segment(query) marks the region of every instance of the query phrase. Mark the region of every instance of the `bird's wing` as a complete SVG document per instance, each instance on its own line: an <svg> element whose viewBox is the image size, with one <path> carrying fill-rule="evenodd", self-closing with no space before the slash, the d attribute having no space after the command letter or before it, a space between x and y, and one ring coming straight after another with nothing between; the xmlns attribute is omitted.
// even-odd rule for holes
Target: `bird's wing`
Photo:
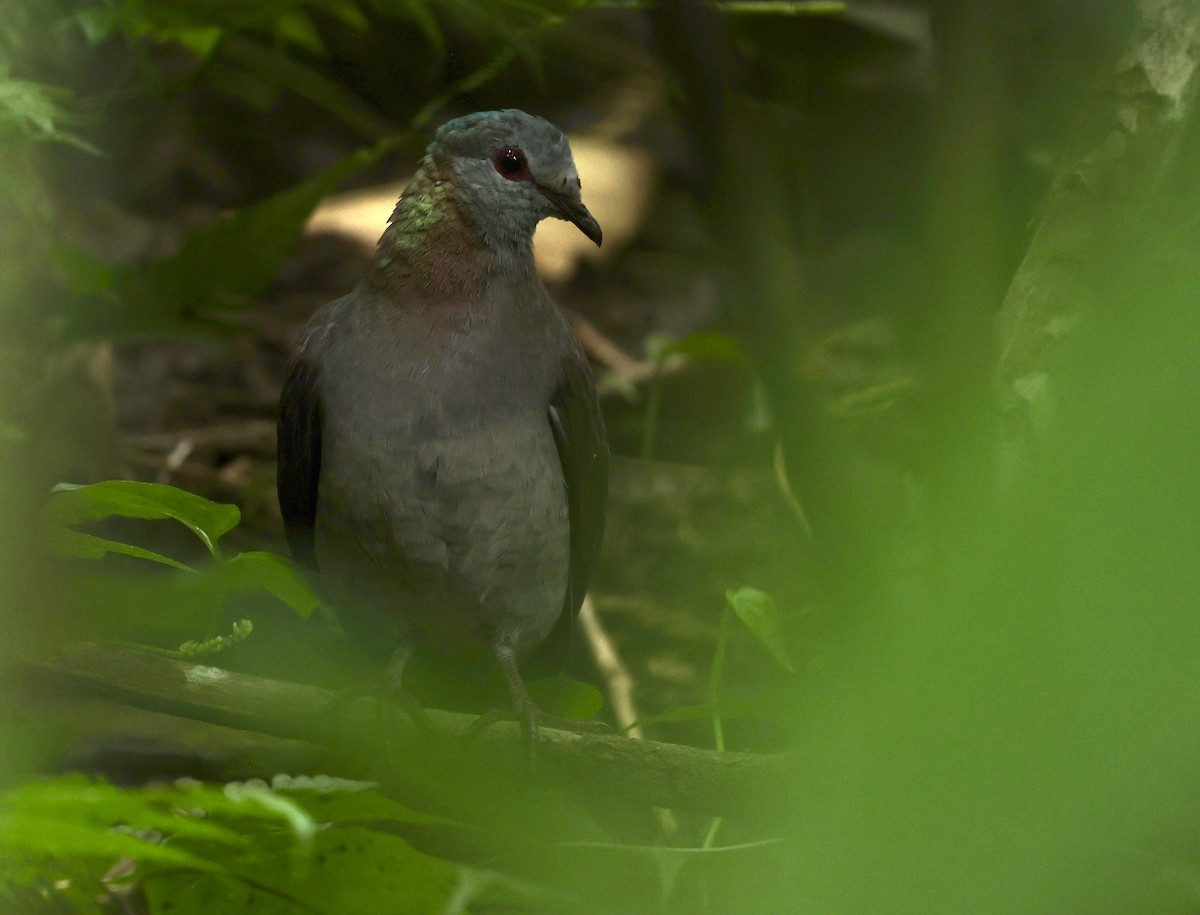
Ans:
<svg viewBox="0 0 1200 915"><path fill-rule="evenodd" d="M562 378L549 406L549 417L558 450L568 497L570 541L569 577L563 612L545 647L545 656L563 659L568 653L573 619L582 604L599 552L603 536L606 505L609 455L603 420L591 375L583 353L577 350L564 362Z"/></svg>
<svg viewBox="0 0 1200 915"><path fill-rule="evenodd" d="M282 390L277 435L277 481L278 497L290 551L295 559L315 568L314 530L321 459L321 410L314 368L298 353L292 361Z"/></svg>

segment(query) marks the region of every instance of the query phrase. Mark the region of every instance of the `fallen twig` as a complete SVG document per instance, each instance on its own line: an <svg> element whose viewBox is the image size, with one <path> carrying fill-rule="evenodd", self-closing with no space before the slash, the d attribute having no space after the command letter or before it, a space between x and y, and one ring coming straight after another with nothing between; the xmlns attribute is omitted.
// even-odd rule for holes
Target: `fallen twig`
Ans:
<svg viewBox="0 0 1200 915"><path fill-rule="evenodd" d="M644 739L643 729L639 726L632 726L639 718L633 699L633 678L597 616L594 604L589 595L585 599L578 615L579 622L593 659L607 687L613 714L619 727L631 738Z"/></svg>

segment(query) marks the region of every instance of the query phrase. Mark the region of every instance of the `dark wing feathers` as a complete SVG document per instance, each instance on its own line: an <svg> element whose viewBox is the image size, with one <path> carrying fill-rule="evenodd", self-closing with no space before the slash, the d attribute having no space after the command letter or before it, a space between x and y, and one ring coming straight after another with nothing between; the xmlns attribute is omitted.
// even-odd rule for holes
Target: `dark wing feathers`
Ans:
<svg viewBox="0 0 1200 915"><path fill-rule="evenodd" d="M602 544L606 508L609 455L603 420L590 372L581 358L565 362L563 379L550 404L550 419L567 488L570 519L570 566L565 608L573 615L577 613L584 597Z"/></svg>
<svg viewBox="0 0 1200 915"><path fill-rule="evenodd" d="M609 455L603 420L590 372L583 355L579 353L565 362L561 382L550 402L548 414L558 451L568 496L570 543L570 562L568 584L563 611L550 635L530 660L528 667L535 672L561 668L564 663L570 666L573 621L581 606L601 547L605 520Z"/></svg>
<svg viewBox="0 0 1200 915"><path fill-rule="evenodd" d="M314 530L321 459L321 410L315 382L315 370L298 354L291 363L281 396L277 436L277 484L279 501L290 551L295 559L315 569Z"/></svg>

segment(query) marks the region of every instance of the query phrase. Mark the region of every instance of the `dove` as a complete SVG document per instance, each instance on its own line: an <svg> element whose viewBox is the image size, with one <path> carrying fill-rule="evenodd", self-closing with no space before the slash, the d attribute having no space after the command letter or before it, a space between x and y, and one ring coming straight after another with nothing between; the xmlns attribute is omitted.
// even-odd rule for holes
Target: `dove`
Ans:
<svg viewBox="0 0 1200 915"><path fill-rule="evenodd" d="M564 661L571 629L594 569L603 536L609 453L595 386L583 348L534 269L533 233L542 218L567 219L599 246L603 231L581 200L581 184L567 139L552 123L515 109L475 113L449 121L438 130L380 237L374 262L353 291L319 309L302 331L282 388L278 428L278 495L291 554L317 570L327 599L337 609L348 633L378 654L398 692L407 660L423 648L473 663L498 663L527 736L536 736L538 723L558 723L531 699L519 667L532 653Z"/></svg>

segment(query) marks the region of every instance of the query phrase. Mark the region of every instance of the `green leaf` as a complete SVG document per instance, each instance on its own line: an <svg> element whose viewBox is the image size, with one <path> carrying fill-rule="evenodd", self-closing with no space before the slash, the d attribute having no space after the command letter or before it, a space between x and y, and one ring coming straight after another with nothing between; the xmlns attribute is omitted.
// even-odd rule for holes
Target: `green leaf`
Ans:
<svg viewBox="0 0 1200 915"><path fill-rule="evenodd" d="M217 540L238 524L240 513L237 506L213 502L202 497L169 485L120 480L111 480L89 485L59 484L53 488L47 514L52 526L68 527L113 516L147 519L163 519L172 518L181 522L196 534L214 557L219 557Z"/></svg>
<svg viewBox="0 0 1200 915"><path fill-rule="evenodd" d="M201 60L206 60L210 57L220 41L224 33L222 29L217 27L196 27L194 28L181 28L163 34L162 38L169 38L191 51Z"/></svg>
<svg viewBox="0 0 1200 915"><path fill-rule="evenodd" d="M707 703L677 707L658 714L643 717L624 728L627 730L633 727L657 724L702 721L709 721L715 717L725 720L742 717L770 704L764 701L746 700L728 700L715 703Z"/></svg>
<svg viewBox="0 0 1200 915"><path fill-rule="evenodd" d="M96 148L81 138L62 129L61 125L71 117L65 106L74 96L69 90L37 82L10 78L0 75L0 141L13 139L62 142L93 154L100 154Z"/></svg>
<svg viewBox="0 0 1200 915"><path fill-rule="evenodd" d="M361 31L367 30L370 26L370 22L354 0L329 0L324 7L325 12L351 28Z"/></svg>
<svg viewBox="0 0 1200 915"><path fill-rule="evenodd" d="M574 680L564 675L552 677L530 682L528 686L530 694L541 708L548 713L556 716L578 720L589 720L603 708L604 703L602 695L589 684Z"/></svg>
<svg viewBox="0 0 1200 915"><path fill-rule="evenodd" d="M63 527L53 527L49 533L50 546L57 554L75 558L98 559L110 553L124 555L153 561L186 571L192 571L188 566L162 554L130 544L115 541Z"/></svg>
<svg viewBox="0 0 1200 915"><path fill-rule="evenodd" d="M382 825L389 822L425 825L442 825L469 828L465 824L443 817L414 810L392 799L377 793L375 783L338 778L322 775L312 776L280 774L272 777L271 790L284 793L298 802L318 822L339 825L367 822Z"/></svg>
<svg viewBox="0 0 1200 915"><path fill-rule="evenodd" d="M418 852L392 830L397 822L428 824L446 821L416 813L373 792L373 784L325 777L275 777L271 786L259 779L213 787L187 778L165 787L125 789L79 775L32 782L0 795L0 886L49 887L71 874L93 881L123 858L131 861L136 879L149 895L152 911L213 911L212 900L221 899L220 911L293 912L444 912L461 880L458 866ZM506 885L504 878L480 871L480 886ZM72 898L65 880L59 900Z"/></svg>
<svg viewBox="0 0 1200 915"><path fill-rule="evenodd" d="M111 888L132 876L148 896L149 911L212 911L216 899L220 910L289 914L298 911L440 913L465 910L568 911L576 908L540 889L485 870L467 869L421 852L396 833L397 824L454 823L412 811L376 793L374 784L320 776L277 776L270 785L259 779L213 787L187 778L165 787L125 789L77 775L34 782L0 795L0 900L12 887L53 888L59 903L80 898L73 888L80 883L89 886L124 858L134 866L124 874L104 878Z"/></svg>
<svg viewBox="0 0 1200 915"><path fill-rule="evenodd" d="M165 874L144 884L153 911L172 911L211 912L214 898L221 900L220 911L289 915L296 912L427 913L437 915L445 911L456 883L456 866L417 851L401 837L357 826L316 830L310 855L298 862L292 855L267 854L265 848L241 861L230 861L230 873L217 875Z"/></svg>
<svg viewBox="0 0 1200 915"><path fill-rule="evenodd" d="M715 331L700 331L688 335L682 339L665 345L661 351L663 357L674 354L680 354L698 362L715 362L735 364L746 363L746 356L738 340L731 336Z"/></svg>
<svg viewBox="0 0 1200 915"><path fill-rule="evenodd" d="M100 260L79 248L61 240L52 243L49 251L51 263L56 270L59 278L68 290L76 294L95 296L111 296L114 290L114 272L112 264Z"/></svg>
<svg viewBox="0 0 1200 915"><path fill-rule="evenodd" d="M99 5L76 11L71 17L80 28L89 47L95 47L110 36L118 24L119 18L116 10L111 7Z"/></svg>
<svg viewBox="0 0 1200 915"><path fill-rule="evenodd" d="M779 0L775 2L759 0L725 0L717 7L723 14L738 15L790 16L838 16L846 13L848 6L847 0Z"/></svg>
<svg viewBox="0 0 1200 915"><path fill-rule="evenodd" d="M424 0L406 0L404 6L407 13L413 20L439 57L446 53L445 36L436 18L429 9Z"/></svg>
<svg viewBox="0 0 1200 915"><path fill-rule="evenodd" d="M219 570L227 593L243 594L264 591L273 595L293 609L302 618L306 618L322 604L322 600L309 585L296 565L286 558L270 552L252 551L239 554L221 566Z"/></svg>
<svg viewBox="0 0 1200 915"><path fill-rule="evenodd" d="M383 911L443 912L456 879L455 865L418 852L399 836L357 827L342 827L319 832L318 846L324 853L323 859L308 870L301 897L316 902L322 911ZM360 879L363 873L374 873L374 879L366 883Z"/></svg>
<svg viewBox="0 0 1200 915"><path fill-rule="evenodd" d="M244 847L245 838L223 825L184 811L182 803L172 803L178 793L173 789L126 790L78 775L31 782L0 796L0 861L21 862L35 866L45 859L67 858L92 860L106 868L117 858L127 857L144 864L211 870L218 866L186 845L190 842L214 843L226 847Z"/></svg>
<svg viewBox="0 0 1200 915"><path fill-rule="evenodd" d="M277 274L281 262L293 247L314 207L352 173L373 162L395 146L391 139L350 155L310 179L189 234L174 255L147 264L105 263L80 250L58 252L56 260L67 267L68 280L85 294L74 304L67 324L76 336L141 332L177 332L181 324L213 325L217 318L212 312L239 307L261 293Z"/></svg>
<svg viewBox="0 0 1200 915"><path fill-rule="evenodd" d="M758 589L744 587L737 589L729 589L726 593L726 599L729 605L746 626L759 640L782 667L793 674L795 669L789 657L782 638L782 630L778 608L770 595Z"/></svg>
<svg viewBox="0 0 1200 915"><path fill-rule="evenodd" d="M166 306L186 317L211 307L227 307L260 293L277 274L279 264L293 246L316 204L354 172L380 157L390 147L386 140L372 148L354 153L310 179L188 235L176 255L149 265L149 290L160 307Z"/></svg>
<svg viewBox="0 0 1200 915"><path fill-rule="evenodd" d="M201 870L211 869L213 865L174 844L166 844L113 828L116 821L108 825L82 824L64 816L44 816L24 812L13 816L0 816L0 857L9 867L13 862L34 863L46 858L86 858L106 866L122 858L174 867L185 867Z"/></svg>
<svg viewBox="0 0 1200 915"><path fill-rule="evenodd" d="M326 49L318 31L308 13L302 9L291 9L282 13L275 22L275 30L282 39L318 57L326 55Z"/></svg>
<svg viewBox="0 0 1200 915"><path fill-rule="evenodd" d="M643 347L649 360L653 362L659 362L668 355L672 348L677 342L670 334L660 331L652 331L646 335L643 341Z"/></svg>

